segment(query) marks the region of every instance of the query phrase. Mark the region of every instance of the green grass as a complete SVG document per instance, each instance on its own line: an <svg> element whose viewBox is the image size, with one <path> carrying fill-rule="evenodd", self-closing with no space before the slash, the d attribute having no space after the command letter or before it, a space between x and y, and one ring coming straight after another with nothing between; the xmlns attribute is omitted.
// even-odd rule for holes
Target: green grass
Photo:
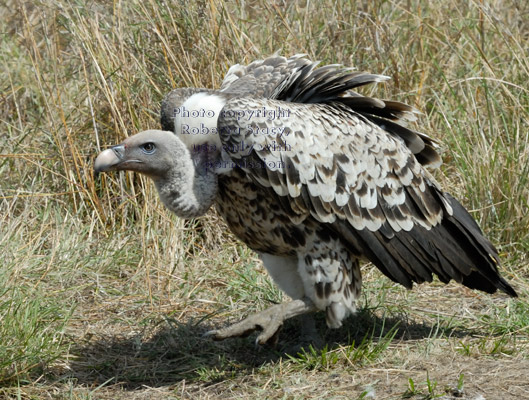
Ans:
<svg viewBox="0 0 529 400"><path fill-rule="evenodd" d="M169 3L155 0L120 2L83 2L75 0L6 1L0 5L0 204L0 398L40 399L241 398L300 399L304 398L425 399L453 396L460 389L462 398L523 398L529 389L526 378L529 365L528 300L529 200L529 60L527 52L529 6L517 1L380 1L269 2L258 0L243 2L206 1ZM268 278L256 256L233 237L214 212L194 221L181 221L162 207L150 181L132 173L109 174L93 179L93 159L101 149L139 131L157 127L160 98L172 88L188 86L218 87L228 67L279 52L286 55L303 53L327 63L339 63L392 77L389 83L366 89L366 93L408 102L423 112L415 127L439 139L445 163L435 175L442 185L463 202L501 252L503 275L518 289L519 300L473 292L457 285L433 283L408 291L390 282L370 266L363 267L364 287L359 313L338 330L328 331L319 315L318 327L327 344L325 348L290 351L300 342L297 321L285 323L278 348L255 348L252 337L217 343L201 337L202 333L283 300L283 296Z"/></svg>
<svg viewBox="0 0 529 400"><path fill-rule="evenodd" d="M374 333L375 325L372 331L368 333L357 343L352 338L349 345L339 346L330 350L327 344L321 349L315 349L311 344L307 349L303 348L294 356L287 354L288 358L296 365L303 369L316 369L320 371L331 371L340 363L347 365L359 366L371 364L378 359L388 347L398 331L396 324L395 326L382 336L375 338Z"/></svg>

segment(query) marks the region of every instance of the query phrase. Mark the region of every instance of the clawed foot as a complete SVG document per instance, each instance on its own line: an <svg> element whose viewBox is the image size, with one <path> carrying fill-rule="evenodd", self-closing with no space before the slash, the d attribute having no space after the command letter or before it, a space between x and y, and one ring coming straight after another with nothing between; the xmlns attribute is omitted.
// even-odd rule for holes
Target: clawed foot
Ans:
<svg viewBox="0 0 529 400"><path fill-rule="evenodd" d="M234 337L245 337L257 330L263 331L257 336L256 343L262 345L267 343L273 346L277 343L278 335L279 332L284 320L282 319L281 314L280 304L259 313L252 315L241 321L225 328L210 331L204 334L206 337L210 337L216 340L222 340Z"/></svg>
<svg viewBox="0 0 529 400"><path fill-rule="evenodd" d="M256 339L256 343L261 345L266 344L276 345L279 331L285 320L298 315L302 315L316 310L314 304L309 299L300 299L285 303L275 305L259 313L252 315L241 321L228 327L217 330L213 330L206 333L205 336L211 337L215 340L222 340L234 337L244 337L257 330L262 330Z"/></svg>

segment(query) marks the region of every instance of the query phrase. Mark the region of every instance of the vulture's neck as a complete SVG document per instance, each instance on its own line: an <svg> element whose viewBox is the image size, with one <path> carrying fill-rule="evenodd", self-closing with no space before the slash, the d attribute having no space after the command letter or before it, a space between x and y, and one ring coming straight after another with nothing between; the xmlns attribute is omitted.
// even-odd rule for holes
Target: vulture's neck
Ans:
<svg viewBox="0 0 529 400"><path fill-rule="evenodd" d="M185 161L186 168L168 172L165 177L155 181L160 197L165 205L177 215L183 218L193 218L204 214L214 202L217 192L218 182L217 175L213 170L220 159L222 147L217 129L217 121L221 110L226 102L225 98L217 94L205 93L198 93L191 96L179 107L174 110L174 132L180 141L187 147L189 159Z"/></svg>
<svg viewBox="0 0 529 400"><path fill-rule="evenodd" d="M175 170L169 170L164 178L154 180L162 203L178 216L182 218L192 218L200 216L206 213L213 203L217 194L218 182L217 175L211 169L205 168L203 163L195 164L190 157L186 167Z"/></svg>

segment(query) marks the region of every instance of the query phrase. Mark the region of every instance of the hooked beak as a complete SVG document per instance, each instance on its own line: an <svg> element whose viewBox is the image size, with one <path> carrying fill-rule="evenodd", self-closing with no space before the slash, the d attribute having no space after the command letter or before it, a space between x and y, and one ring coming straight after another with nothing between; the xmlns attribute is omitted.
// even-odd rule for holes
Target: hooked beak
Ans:
<svg viewBox="0 0 529 400"><path fill-rule="evenodd" d="M117 166L123 161L124 157L125 149L124 145L117 145L105 150L98 155L95 161L94 166L94 170L96 174L117 169Z"/></svg>

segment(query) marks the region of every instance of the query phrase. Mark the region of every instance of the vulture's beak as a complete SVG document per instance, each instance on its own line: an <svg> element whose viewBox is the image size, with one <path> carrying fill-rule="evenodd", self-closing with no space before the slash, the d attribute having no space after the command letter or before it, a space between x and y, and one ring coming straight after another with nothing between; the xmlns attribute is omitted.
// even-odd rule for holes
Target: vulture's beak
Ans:
<svg viewBox="0 0 529 400"><path fill-rule="evenodd" d="M97 157L94 164L94 170L96 174L116 169L117 166L123 161L125 149L124 145L117 145L101 152Z"/></svg>

